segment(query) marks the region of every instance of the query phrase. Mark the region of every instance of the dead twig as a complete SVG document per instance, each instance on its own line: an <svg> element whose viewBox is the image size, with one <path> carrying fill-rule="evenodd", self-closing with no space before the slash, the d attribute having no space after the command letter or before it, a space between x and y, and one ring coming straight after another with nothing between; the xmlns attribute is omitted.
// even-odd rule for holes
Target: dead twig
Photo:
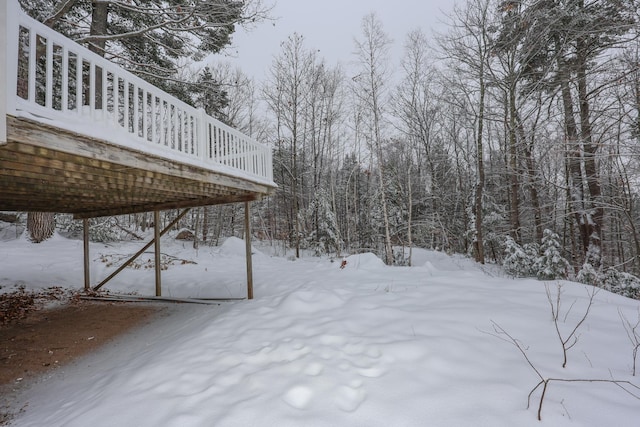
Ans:
<svg viewBox="0 0 640 427"><path fill-rule="evenodd" d="M521 342L511 335L496 322L492 321L494 332L489 334L498 338L515 346L528 364L540 380L530 391L527 397L527 409L531 408L531 402L533 394L542 386L542 392L538 403L537 416L537 420L542 420L542 411L544 400L551 382L578 383L607 383L615 385L636 399L640 400L640 387L629 381L624 380L608 379L579 379L557 378L546 378L530 359L525 348Z"/></svg>
<svg viewBox="0 0 640 427"><path fill-rule="evenodd" d="M567 364L567 354L570 349L576 345L579 339L578 330L585 321L593 304L594 298L598 291L595 287L592 291L586 290L589 297L586 309L581 319L577 322L575 326L565 338L559 328L559 319L561 308L562 285L558 283L557 288L556 299L552 298L550 289L548 284L545 284L545 288L547 299L550 304L555 330L562 347L563 355L563 360L562 367L565 368ZM569 314L577 301L574 301L565 314L563 320L565 323Z"/></svg>
<svg viewBox="0 0 640 427"><path fill-rule="evenodd" d="M638 329L640 326L640 309L638 310L638 314L636 323L632 325L630 321L626 317L620 308L618 308L618 312L622 322L623 326L628 337L633 347L632 352L633 359L632 368L632 375L635 376L636 374L636 366L638 351L640 348L640 332Z"/></svg>

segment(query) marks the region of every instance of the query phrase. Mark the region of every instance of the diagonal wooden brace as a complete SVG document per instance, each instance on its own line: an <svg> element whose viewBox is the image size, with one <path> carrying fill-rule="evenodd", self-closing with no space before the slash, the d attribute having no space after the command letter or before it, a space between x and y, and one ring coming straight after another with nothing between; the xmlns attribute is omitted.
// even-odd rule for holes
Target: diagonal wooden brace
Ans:
<svg viewBox="0 0 640 427"><path fill-rule="evenodd" d="M96 286L92 288L93 291L97 291L128 266L151 246L155 244L156 238L154 238L115 271L105 279ZM162 237L172 227L189 212L190 209L185 209L168 225L160 232L159 237Z"/></svg>

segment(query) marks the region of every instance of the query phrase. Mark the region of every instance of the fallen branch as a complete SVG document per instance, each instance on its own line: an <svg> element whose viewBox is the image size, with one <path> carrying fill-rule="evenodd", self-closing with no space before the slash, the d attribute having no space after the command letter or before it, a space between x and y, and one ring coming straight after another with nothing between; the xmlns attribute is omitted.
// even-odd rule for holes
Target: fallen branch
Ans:
<svg viewBox="0 0 640 427"><path fill-rule="evenodd" d="M640 387L626 380L602 379L574 379L552 378L547 378L541 381L529 392L527 403L527 409L530 409L531 398L532 394L542 385L544 385L538 406L537 417L541 422L541 413L545 395L549 384L553 381L557 382L576 383L576 382L583 383L609 383L617 386L636 399L640 401ZM632 391L625 388L624 386L628 386L636 390L638 394L633 393Z"/></svg>

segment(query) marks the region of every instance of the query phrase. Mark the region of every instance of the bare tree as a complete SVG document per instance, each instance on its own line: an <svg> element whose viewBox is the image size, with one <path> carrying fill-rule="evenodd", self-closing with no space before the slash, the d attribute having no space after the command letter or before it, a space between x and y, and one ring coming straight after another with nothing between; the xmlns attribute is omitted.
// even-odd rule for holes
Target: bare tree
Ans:
<svg viewBox="0 0 640 427"><path fill-rule="evenodd" d="M476 261L484 263L485 259L483 239L483 199L485 184L484 149L486 97L489 80L489 62L492 56L492 41L489 33L491 25L491 12L494 0L472 0L462 8L456 7L451 18L451 27L445 35L440 36L438 40L441 48L455 70L458 77L465 79L466 85L465 95L475 99L467 105L474 106L475 120L474 126L476 177L476 182L474 194L474 223L475 227L474 252Z"/></svg>
<svg viewBox="0 0 640 427"><path fill-rule="evenodd" d="M306 48L304 44L304 38L298 34L292 34L282 45L282 52L274 59L270 74L270 79L263 88L263 95L270 111L276 118L276 167L280 168L283 180L283 187L281 191L285 191L289 194L290 220L290 238L295 247L296 257L300 257L301 239L302 231L301 227L302 177L303 170L300 166L299 156L304 152L304 109L308 102L309 90L316 65L316 58L313 52Z"/></svg>
<svg viewBox="0 0 640 427"><path fill-rule="evenodd" d="M389 265L393 263L393 257L388 213L387 198L385 190L383 136L385 98L388 94L388 88L387 83L390 76L389 65L389 49L391 40L384 30L381 22L374 13L364 16L362 23L362 40L355 39L355 54L361 71L354 79L355 87L354 94L367 108L369 115L369 127L371 142L370 147L377 159L377 167L380 190L380 200L384 226L384 233L385 263Z"/></svg>

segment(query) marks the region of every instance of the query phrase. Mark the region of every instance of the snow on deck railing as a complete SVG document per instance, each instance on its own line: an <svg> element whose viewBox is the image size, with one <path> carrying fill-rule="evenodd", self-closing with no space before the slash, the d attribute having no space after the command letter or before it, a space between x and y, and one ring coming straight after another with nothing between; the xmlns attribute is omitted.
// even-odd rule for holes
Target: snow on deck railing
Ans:
<svg viewBox="0 0 640 427"><path fill-rule="evenodd" d="M272 185L272 160L270 148L209 116L201 109L197 109L179 100L31 18L22 11L17 0L3 0L5 4L0 7L0 49L0 82L5 88L0 87L0 144L6 141L6 115L26 117L143 152Z"/></svg>

